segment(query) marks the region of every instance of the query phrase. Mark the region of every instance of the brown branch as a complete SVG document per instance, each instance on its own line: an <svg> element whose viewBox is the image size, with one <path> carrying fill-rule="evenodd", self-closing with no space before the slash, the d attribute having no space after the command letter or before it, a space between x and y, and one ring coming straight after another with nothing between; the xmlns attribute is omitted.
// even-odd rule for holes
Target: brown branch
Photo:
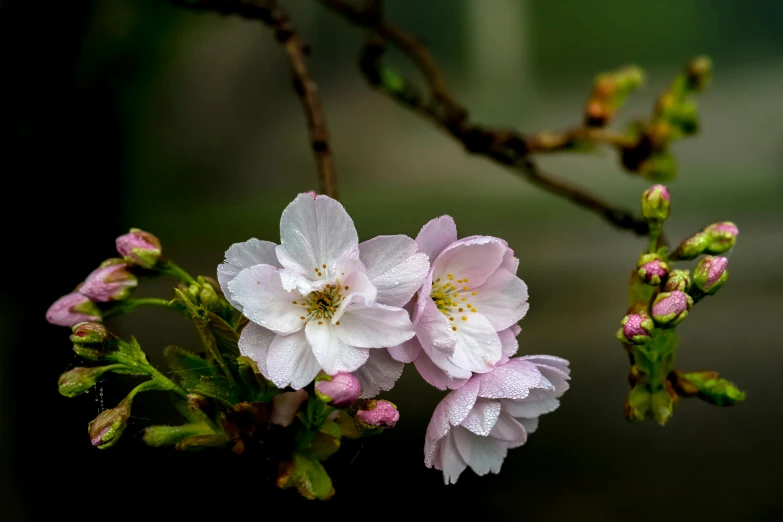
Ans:
<svg viewBox="0 0 783 522"><path fill-rule="evenodd" d="M353 24L370 30L370 36L361 53L360 68L371 85L436 124L465 146L467 151L484 156L513 169L519 175L547 191L566 198L587 209L601 215L615 226L632 231L644 236L650 231L647 223L629 212L615 207L582 190L555 179L540 170L530 158L531 153L563 150L580 138L589 138L591 142L603 143L619 147L623 138L609 131L592 129L578 129L555 135L542 135L526 136L511 130L486 128L469 122L467 111L456 100L431 54L411 35L401 29L386 22L383 17L380 1L372 1L364 7L359 7L346 0L318 0L326 7L338 13ZM425 78L429 92L426 100L412 84L380 63L388 42L401 50L416 66Z"/></svg>
<svg viewBox="0 0 783 522"><path fill-rule="evenodd" d="M307 67L306 59L310 49L295 31L285 11L273 0L171 0L174 4L196 9L213 11L225 15L235 14L245 18L259 20L274 30L276 40L284 49L288 57L294 81L294 87L301 101L306 117L311 146L317 164L320 192L338 200L337 176L330 147L325 115L316 83L312 79Z"/></svg>

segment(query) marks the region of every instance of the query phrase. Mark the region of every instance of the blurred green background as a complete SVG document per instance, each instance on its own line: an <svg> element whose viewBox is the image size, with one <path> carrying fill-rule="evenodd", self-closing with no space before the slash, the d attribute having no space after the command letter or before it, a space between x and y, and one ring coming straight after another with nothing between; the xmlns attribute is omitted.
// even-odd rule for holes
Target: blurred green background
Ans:
<svg viewBox="0 0 783 522"><path fill-rule="evenodd" d="M702 132L675 145L680 174L669 186L674 201L666 232L673 243L716 220L733 220L742 232L730 261L731 279L718 295L699 304L682 326L677 366L689 370L717 370L747 391L747 403L726 410L693 400L682 401L669 426L627 424L622 415L628 365L626 355L613 336L625 311L628 273L646 242L522 181L494 163L471 156L441 131L368 87L355 66L364 34L313 0L281 1L313 53L308 63L323 97L344 205L354 219L361 239L398 232L414 236L430 218L446 213L455 217L461 236L480 234L504 237L520 259L519 274L529 285L531 310L521 324L520 353L551 353L572 362L572 389L525 446L510 453L500 475L478 478L468 470L456 486L443 487L439 473L423 467L421 449L428 418L442 394L426 385L411 366L388 397L401 408L399 426L362 448L348 472L340 472L336 507L348 505L352 488L369 487L356 470L390 469L400 480L378 479L379 486L401 500L441 499L492 519L597 520L779 520L783 513L779 383L783 346L774 326L783 310L780 279L783 145L783 3L776 0L730 1L529 0L387 0L388 18L419 36L429 46L474 121L532 132L577 124L594 74L633 62L648 71L647 85L629 100L618 121L649 114L656 96L692 56L707 54L715 61L714 83L699 98ZM95 124L84 137L100 136L100 151L85 145L58 174L78 178L79 162L100 154L114 193L108 205L116 212L116 235L135 225L159 235L167 254L192 272L212 276L228 245L252 237L278 242L279 214L296 193L318 188L302 111L293 91L287 61L268 29L255 22L180 9L152 0L98 0L84 5L78 26L66 32L74 53L53 84L65 88L59 103L78 103L69 115L77 126L83 110ZM587 156L565 155L541 158L541 166L621 206L637 210L640 194L650 184L621 171L614 153ZM147 350L195 338L183 321L150 310L118 325L121 334L135 333ZM49 123L49 114L33 110L5 124L9 144L33 136ZM59 274L46 303L71 289L82 273ZM82 260L84 274L113 252L110 234L100 255ZM89 417L61 421L59 431L81 431ZM57 395L51 383L49 400L61 410L74 404ZM104 199L97 186L79 192L92 203ZM158 283L144 292L166 296L169 288ZM414 73L401 56L390 57L398 68ZM138 451L135 458L150 460L160 455ZM68 352L65 338L52 352ZM63 354L62 369L73 362Z"/></svg>

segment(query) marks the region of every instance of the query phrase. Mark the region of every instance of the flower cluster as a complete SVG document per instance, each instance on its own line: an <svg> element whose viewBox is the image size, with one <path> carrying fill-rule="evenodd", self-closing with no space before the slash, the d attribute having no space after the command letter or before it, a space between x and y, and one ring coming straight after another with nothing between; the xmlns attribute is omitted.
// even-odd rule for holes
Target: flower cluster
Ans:
<svg viewBox="0 0 783 522"><path fill-rule="evenodd" d="M57 301L46 314L49 322L72 327L74 351L83 359L104 365L73 368L60 377L60 394L71 397L82 394L109 372L145 377L117 407L104 411L87 426L92 445L102 449L114 446L127 426L134 397L140 392L161 390L175 393L188 423L176 426L149 426L143 440L153 446L171 445L180 451L222 446L242 454L247 447L264 448L266 460L279 462L278 486L297 488L305 497L326 499L335 492L321 463L340 447L340 439L372 436L394 426L401 418L397 406L376 396L395 385L406 363L412 363L427 383L449 392L436 409L425 437L425 465L443 471L445 483L453 483L467 466L480 475L499 471L508 449L521 445L536 428L539 416L555 409L570 377L567 360L539 354L516 358L518 324L529 308L527 286L516 274L519 261L504 240L483 235L458 239L455 221L444 215L425 224L415 240L403 235L381 236L359 243L355 225L341 204L327 196L301 193L282 213L279 245L256 238L230 246L217 270L217 280L191 276L169 260L162 260L159 240L137 228L116 240L121 258L106 260L75 292ZM174 380L152 366L136 340L123 341L101 324L104 318L131 311L144 303L176 310L194 322L205 346L202 353L169 345L163 352ZM171 274L180 280L173 299L129 299L130 292L145 278Z"/></svg>
<svg viewBox="0 0 783 522"><path fill-rule="evenodd" d="M677 343L676 328L688 315L694 305L709 295L714 295L728 279L728 258L723 256L734 247L739 231L736 225L730 222L718 222L705 227L698 233L684 240L670 253L666 247L658 245L664 221L668 218L670 210L670 193L664 185L656 185L644 192L642 199L642 214L649 223L651 232L649 252L641 254L631 282L630 307L617 334L631 357L632 368L629 377L632 389L626 400L625 412L628 420L639 421L650 416L662 425L669 421L680 395L690 396L696 395L713 403L727 405L743 400L745 395L732 384L713 372L700 372L686 373L674 370L674 359ZM696 259L703 255L691 272L687 269L672 269L672 263Z"/></svg>

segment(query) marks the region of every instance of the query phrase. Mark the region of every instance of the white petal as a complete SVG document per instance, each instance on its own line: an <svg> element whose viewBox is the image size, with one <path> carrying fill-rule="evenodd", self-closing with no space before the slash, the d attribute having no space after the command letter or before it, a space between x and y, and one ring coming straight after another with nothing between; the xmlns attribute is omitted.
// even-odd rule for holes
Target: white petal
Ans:
<svg viewBox="0 0 783 522"><path fill-rule="evenodd" d="M445 438L439 448L439 455L435 467L443 472L444 480L444 484L455 484L461 474L465 469L468 466L461 456L456 445L454 435L452 434Z"/></svg>
<svg viewBox="0 0 783 522"><path fill-rule="evenodd" d="M344 344L335 331L335 326L325 321L320 325L315 321L309 321L305 329L307 339L318 362L326 373L333 375L339 372L353 372L365 363L369 355L369 350L365 348L358 348Z"/></svg>
<svg viewBox="0 0 783 522"><path fill-rule="evenodd" d="M508 444L504 441L490 437L486 437L478 436L463 428L459 427L454 429L454 437L457 448L461 457L467 464L477 475L482 476L490 472L495 473L499 473L503 462L507 454Z"/></svg>
<svg viewBox="0 0 783 522"><path fill-rule="evenodd" d="M266 363L269 347L276 334L272 331L250 322L242 330L238 344L241 355L248 357L255 362L259 370L263 375L267 375L267 368Z"/></svg>
<svg viewBox="0 0 783 522"><path fill-rule="evenodd" d="M403 235L381 236L359 244L361 260L365 267L369 278L378 290L378 302L386 305L402 307L408 302L421 285L429 270L430 266L426 254L417 253L417 246L415 240Z"/></svg>
<svg viewBox="0 0 783 522"><path fill-rule="evenodd" d="M506 411L501 411L497 421L488 436L507 442L509 448L517 447L524 444L527 438L527 434L525 428Z"/></svg>
<svg viewBox="0 0 783 522"><path fill-rule="evenodd" d="M449 361L446 355L436 351L432 354L438 362L436 363L427 353L422 350L419 355L414 361L415 367L425 381L431 385L441 390L450 389L457 389L462 387L472 375L470 371L459 368Z"/></svg>
<svg viewBox="0 0 783 522"><path fill-rule="evenodd" d="M241 312L242 310L242 305L235 301L232 296L228 286L231 281L238 275L241 269L232 265L225 263L218 265L217 272L217 276L220 287L228 301Z"/></svg>
<svg viewBox="0 0 783 522"><path fill-rule="evenodd" d="M282 286L281 281L276 268L270 265L257 265L242 270L228 285L232 298L242 305L244 315L253 322L281 334L292 333L301 329L304 323L300 318L302 314L302 307L292 302L300 297L298 293L285 291Z"/></svg>
<svg viewBox="0 0 783 522"><path fill-rule="evenodd" d="M248 268L255 265L264 264L280 267L275 252L277 245L271 242L259 240L254 237L244 242L233 244L225 253L225 262L239 269Z"/></svg>
<svg viewBox="0 0 783 522"><path fill-rule="evenodd" d="M367 307L355 308L346 312L340 319L340 325L334 327L342 342L348 345L363 348L384 348L398 345L408 340L414 336L414 331L408 314L404 309L377 304L371 308Z"/></svg>
<svg viewBox="0 0 783 522"><path fill-rule="evenodd" d="M504 411L508 412L511 416L518 418L534 418L553 411L559 407L559 400L554 396L554 392L550 390L532 389L529 394L525 399L516 400L512 399L504 399L501 401Z"/></svg>
<svg viewBox="0 0 783 522"><path fill-rule="evenodd" d="M501 342L502 357L498 364L503 364L508 361L508 359L515 355L518 350L519 345L516 337L518 329L513 328L510 328L497 332Z"/></svg>
<svg viewBox="0 0 783 522"><path fill-rule="evenodd" d="M460 424L470 412L477 399L478 383L470 380L464 386L451 392L438 404L428 425L426 435L427 439L435 441L445 436L453 426Z"/></svg>
<svg viewBox="0 0 783 522"><path fill-rule="evenodd" d="M470 298L475 308L488 319L497 332L498 331L508 328L523 318L529 308L527 286L520 278L508 271L501 268L489 277L484 284L472 290L478 294Z"/></svg>
<svg viewBox="0 0 783 522"><path fill-rule="evenodd" d="M453 322L456 326L457 341L455 345L454 352L450 357L451 361L457 366L475 372L484 373L493 369L502 356L501 342L499 336L488 320L479 313L469 313L464 316L457 316ZM460 317L465 317L468 319L464 321Z"/></svg>
<svg viewBox="0 0 783 522"><path fill-rule="evenodd" d="M445 215L433 219L423 226L416 238L416 242L418 246L418 250L428 256L431 264L443 250L452 243L457 241L457 234L456 225L453 219L449 215Z"/></svg>
<svg viewBox="0 0 783 522"><path fill-rule="evenodd" d="M388 349L390 356L394 359L403 363L411 363L418 357L421 351L421 346L417 338L415 336L401 344Z"/></svg>
<svg viewBox="0 0 783 522"><path fill-rule="evenodd" d="M377 396L382 390L387 391L392 389L394 385L401 375L403 370L404 364L393 359L386 349L375 349L370 351L368 359L354 374L358 379L362 387L362 391L361 398L371 398Z"/></svg>
<svg viewBox="0 0 783 522"><path fill-rule="evenodd" d="M474 405L467 417L459 424L478 436L487 436L496 424L501 411L501 402L494 400L479 398Z"/></svg>
<svg viewBox="0 0 783 522"><path fill-rule="evenodd" d="M527 361L516 358L501 366L497 367L491 372L474 376L474 380L480 385L478 395L482 397L499 399L504 398L522 399L528 396L531 389L542 387L542 377L535 365Z"/></svg>
<svg viewBox="0 0 783 522"><path fill-rule="evenodd" d="M322 290L327 283L325 280L313 280L295 270L287 269L279 269L277 272L280 278L283 289L290 292L295 290L304 296L315 290Z"/></svg>
<svg viewBox="0 0 783 522"><path fill-rule="evenodd" d="M377 290L372 284L366 274L359 270L356 270L348 275L342 282L340 292L343 299L338 308L333 315L332 322L336 323L346 312L374 306L377 295Z"/></svg>
<svg viewBox="0 0 783 522"><path fill-rule="evenodd" d="M444 278L451 273L457 280L467 278L471 289L482 285L499 267L503 259L506 249L505 242L497 238L486 236L477 236L459 240L449 246L432 262L431 272L435 278Z"/></svg>
<svg viewBox="0 0 783 522"><path fill-rule="evenodd" d="M569 361L558 357L546 355L532 355L519 358L535 364L542 375L554 386L555 392L555 397L560 397L563 393L569 389L568 380L570 377Z"/></svg>
<svg viewBox="0 0 783 522"><path fill-rule="evenodd" d="M295 389L299 389L304 387L314 380L321 368L313 354L303 331L284 336L276 335L269 348L267 358L267 372L265 376L281 389L289 385Z"/></svg>
<svg viewBox="0 0 783 522"><path fill-rule="evenodd" d="M278 257L283 267L297 270L304 274L308 274L348 252L358 247L358 238L353 222L341 204L326 196L318 196L314 199L307 194L300 194L284 211L281 218L280 230L283 253L278 249Z"/></svg>
<svg viewBox="0 0 783 522"><path fill-rule="evenodd" d="M521 418L517 419L518 421L524 428L527 433L530 434L534 433L537 429L539 422L539 418L537 417L532 419Z"/></svg>
<svg viewBox="0 0 783 522"><path fill-rule="evenodd" d="M429 351L439 351L452 354L457 341L457 334L452 329L447 317L441 312L438 309L434 302L428 296L420 300L422 313L421 313L415 326L416 334L423 348Z"/></svg>

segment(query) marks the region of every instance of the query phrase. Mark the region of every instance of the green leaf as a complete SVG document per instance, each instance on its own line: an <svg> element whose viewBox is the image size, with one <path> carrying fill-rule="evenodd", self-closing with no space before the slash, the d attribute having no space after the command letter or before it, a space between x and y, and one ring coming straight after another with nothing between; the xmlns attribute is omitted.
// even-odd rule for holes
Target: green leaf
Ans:
<svg viewBox="0 0 783 522"><path fill-rule="evenodd" d="M233 388L231 382L221 376L202 376L197 385L187 391L199 394L219 401L230 405L238 402L238 390Z"/></svg>
<svg viewBox="0 0 783 522"><path fill-rule="evenodd" d="M711 371L706 371L702 372L682 373L678 372L678 377L684 379L698 389L698 397L712 404L720 406L730 406L745 400L746 396L734 383L720 376L717 372Z"/></svg>
<svg viewBox="0 0 783 522"><path fill-rule="evenodd" d="M206 316L213 334L219 350L224 354L230 357L237 357L240 355L238 347L239 334L231 327L231 325L219 316L208 310Z"/></svg>
<svg viewBox="0 0 783 522"><path fill-rule="evenodd" d="M202 377L214 377L218 375L217 368L198 355L182 348L177 346L169 346L164 349L164 357L173 373L178 377L183 387L187 389L196 387L200 382Z"/></svg>
<svg viewBox="0 0 783 522"><path fill-rule="evenodd" d="M342 433L341 432L340 427L336 422L332 420L328 420L321 426L320 431L333 437L338 439L341 438Z"/></svg>
<svg viewBox="0 0 783 522"><path fill-rule="evenodd" d="M293 456L293 469L289 477L281 477L285 480L278 480L278 485L283 488L296 487L301 495L309 499L319 499L324 500L331 497L334 493L331 479L321 464L316 460L303 454L295 453Z"/></svg>
<svg viewBox="0 0 783 522"><path fill-rule="evenodd" d="M208 435L214 435L212 429L203 421L198 423L187 424L176 426L169 426L165 425L151 426L145 429L143 437L144 442L150 446L157 447L176 444L189 437Z"/></svg>

